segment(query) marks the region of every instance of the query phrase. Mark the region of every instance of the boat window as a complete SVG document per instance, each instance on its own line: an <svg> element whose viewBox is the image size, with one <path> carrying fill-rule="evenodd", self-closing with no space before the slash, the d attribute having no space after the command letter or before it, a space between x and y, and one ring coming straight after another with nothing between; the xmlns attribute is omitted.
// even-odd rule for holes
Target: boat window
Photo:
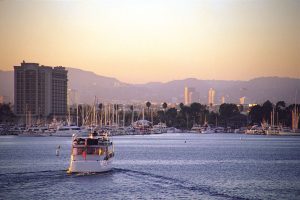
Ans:
<svg viewBox="0 0 300 200"><path fill-rule="evenodd" d="M95 139L88 138L87 141L87 145L98 145L98 141L99 140Z"/></svg>
<svg viewBox="0 0 300 200"><path fill-rule="evenodd" d="M87 154L98 155L99 153L99 148L89 147L87 149Z"/></svg>
<svg viewBox="0 0 300 200"><path fill-rule="evenodd" d="M80 148L73 148L73 155L82 155L82 154L84 150L84 148L82 147Z"/></svg>
<svg viewBox="0 0 300 200"><path fill-rule="evenodd" d="M57 130L61 131L65 131L70 129L67 128L61 128Z"/></svg>
<svg viewBox="0 0 300 200"><path fill-rule="evenodd" d="M99 148L98 151L98 155L101 155L99 156L104 155L105 155L106 151L105 148Z"/></svg>
<svg viewBox="0 0 300 200"><path fill-rule="evenodd" d="M72 128L72 130L80 130L80 128Z"/></svg>

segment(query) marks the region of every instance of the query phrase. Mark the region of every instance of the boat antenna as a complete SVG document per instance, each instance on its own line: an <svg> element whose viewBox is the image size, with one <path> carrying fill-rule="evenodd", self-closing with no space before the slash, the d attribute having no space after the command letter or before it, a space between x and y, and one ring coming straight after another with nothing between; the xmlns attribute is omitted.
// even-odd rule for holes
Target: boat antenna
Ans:
<svg viewBox="0 0 300 200"><path fill-rule="evenodd" d="M295 105L296 106L297 101L297 97L298 89L296 89L295 94L295 99L294 97Z"/></svg>

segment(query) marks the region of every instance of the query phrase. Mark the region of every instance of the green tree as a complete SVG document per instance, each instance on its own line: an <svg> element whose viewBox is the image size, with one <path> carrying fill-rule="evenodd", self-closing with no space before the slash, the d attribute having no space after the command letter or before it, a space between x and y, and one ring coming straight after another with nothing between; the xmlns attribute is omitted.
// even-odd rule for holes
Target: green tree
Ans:
<svg viewBox="0 0 300 200"><path fill-rule="evenodd" d="M190 105L191 113L192 121L193 125L195 123L199 124L200 120L200 117L202 109L202 105L199 103L195 103L197 102L193 103Z"/></svg>
<svg viewBox="0 0 300 200"><path fill-rule="evenodd" d="M9 104L0 104L0 122L6 122L4 123L13 122L16 120L16 117L12 111L10 102Z"/></svg>
<svg viewBox="0 0 300 200"><path fill-rule="evenodd" d="M148 101L147 100L146 105L148 112L148 120L151 121L150 118L150 112L151 102Z"/></svg>
<svg viewBox="0 0 300 200"><path fill-rule="evenodd" d="M188 129L191 128L193 124L192 125L190 118L191 120L191 108L188 106L183 106L180 111L179 114L180 112L180 116L181 120L180 118L179 121L184 122L184 126L181 127L184 127Z"/></svg>
<svg viewBox="0 0 300 200"><path fill-rule="evenodd" d="M206 106L199 103L195 103L197 102L190 104L191 112L191 116L194 124L195 123L200 124L204 123L204 121L205 115L209 115L207 114L209 113Z"/></svg>
<svg viewBox="0 0 300 200"><path fill-rule="evenodd" d="M162 105L163 109L166 110L167 106L168 106L166 102L165 101Z"/></svg>
<svg viewBox="0 0 300 200"><path fill-rule="evenodd" d="M209 124L213 124L217 126L218 124L218 120L219 116L218 113L213 112L209 112L208 115L208 119L207 119Z"/></svg>
<svg viewBox="0 0 300 200"><path fill-rule="evenodd" d="M167 104L165 101L162 105L164 113L164 115L165 115L166 110L168 105ZM164 116L164 119L166 120L166 117ZM165 121L165 122L166 122L166 121Z"/></svg>
<svg viewBox="0 0 300 200"><path fill-rule="evenodd" d="M262 107L260 105L256 105L250 108L249 116L252 123L252 124L254 123L258 123L259 125L262 121L263 116L261 115L263 114Z"/></svg>
<svg viewBox="0 0 300 200"><path fill-rule="evenodd" d="M166 122L167 126L175 126L176 122L177 113L177 109L175 108L171 108L167 110L166 113Z"/></svg>
<svg viewBox="0 0 300 200"><path fill-rule="evenodd" d="M262 106L262 110L263 120L266 120L269 124L271 121L271 113L273 110L273 105L268 99Z"/></svg>
<svg viewBox="0 0 300 200"><path fill-rule="evenodd" d="M228 121L229 118L234 116L240 113L238 108L236 104L230 104L224 103L223 105L222 103L219 109L220 116L224 122L225 123L225 127L227 127Z"/></svg>
<svg viewBox="0 0 300 200"><path fill-rule="evenodd" d="M181 104L180 102L179 107L181 110L184 106L184 104L182 103Z"/></svg>
<svg viewBox="0 0 300 200"><path fill-rule="evenodd" d="M131 115L131 125L134 121L134 106L132 105L130 105Z"/></svg>
<svg viewBox="0 0 300 200"><path fill-rule="evenodd" d="M158 111L157 112L157 117L159 122L165 122L166 120L165 116L165 112L161 110L160 110Z"/></svg>
<svg viewBox="0 0 300 200"><path fill-rule="evenodd" d="M275 108L276 116L275 114L276 119L276 123L277 122L283 125L286 125L288 116L287 117L288 113L286 107L286 105L284 101L280 101L276 103Z"/></svg>

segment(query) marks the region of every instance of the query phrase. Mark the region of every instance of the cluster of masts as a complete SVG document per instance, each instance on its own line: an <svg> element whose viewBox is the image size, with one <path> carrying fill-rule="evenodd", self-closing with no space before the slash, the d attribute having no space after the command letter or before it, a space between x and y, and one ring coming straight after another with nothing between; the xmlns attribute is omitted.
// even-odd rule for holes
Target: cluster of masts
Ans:
<svg viewBox="0 0 300 200"><path fill-rule="evenodd" d="M77 127L80 123L83 126L121 126L125 127L125 121L126 111L128 110L128 106L124 104L106 104L98 103L95 97L95 100L93 106L85 105L79 105L81 106L76 105L76 123ZM144 106L139 109L133 105L130 105L131 115L131 125L137 120L145 120L145 110ZM70 108L69 106L68 113L68 124L72 123L71 115ZM149 119L153 125L153 110L151 109ZM136 112L138 113L136 116Z"/></svg>

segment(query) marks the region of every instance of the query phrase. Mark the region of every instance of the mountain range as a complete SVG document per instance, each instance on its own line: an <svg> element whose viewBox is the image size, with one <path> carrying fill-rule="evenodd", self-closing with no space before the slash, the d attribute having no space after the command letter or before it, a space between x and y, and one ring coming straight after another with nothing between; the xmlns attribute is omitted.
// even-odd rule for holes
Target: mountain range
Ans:
<svg viewBox="0 0 300 200"><path fill-rule="evenodd" d="M300 103L300 94L297 96L298 90L300 93L300 79L294 78L272 77L263 77L257 78L247 81L204 80L200 80L195 78L190 78L182 80L174 80L166 83L156 82L141 84L130 84L122 82L114 78L97 75L95 73L74 68L67 68L68 72L68 88L76 90L79 103L92 103L96 95L100 102L109 102L128 103L149 101L158 103L165 102L183 102L184 94L184 86L193 87L200 95L200 103L206 104L208 100L208 90L213 87L216 92L216 103L220 103L223 95L225 98L225 102L232 103L238 103L240 97L246 97L246 103L262 103L267 100L269 100L274 103L278 101L282 100L288 103L294 103L297 95L296 102ZM9 101L13 101L14 79L13 71L0 71L0 96L4 96Z"/></svg>

